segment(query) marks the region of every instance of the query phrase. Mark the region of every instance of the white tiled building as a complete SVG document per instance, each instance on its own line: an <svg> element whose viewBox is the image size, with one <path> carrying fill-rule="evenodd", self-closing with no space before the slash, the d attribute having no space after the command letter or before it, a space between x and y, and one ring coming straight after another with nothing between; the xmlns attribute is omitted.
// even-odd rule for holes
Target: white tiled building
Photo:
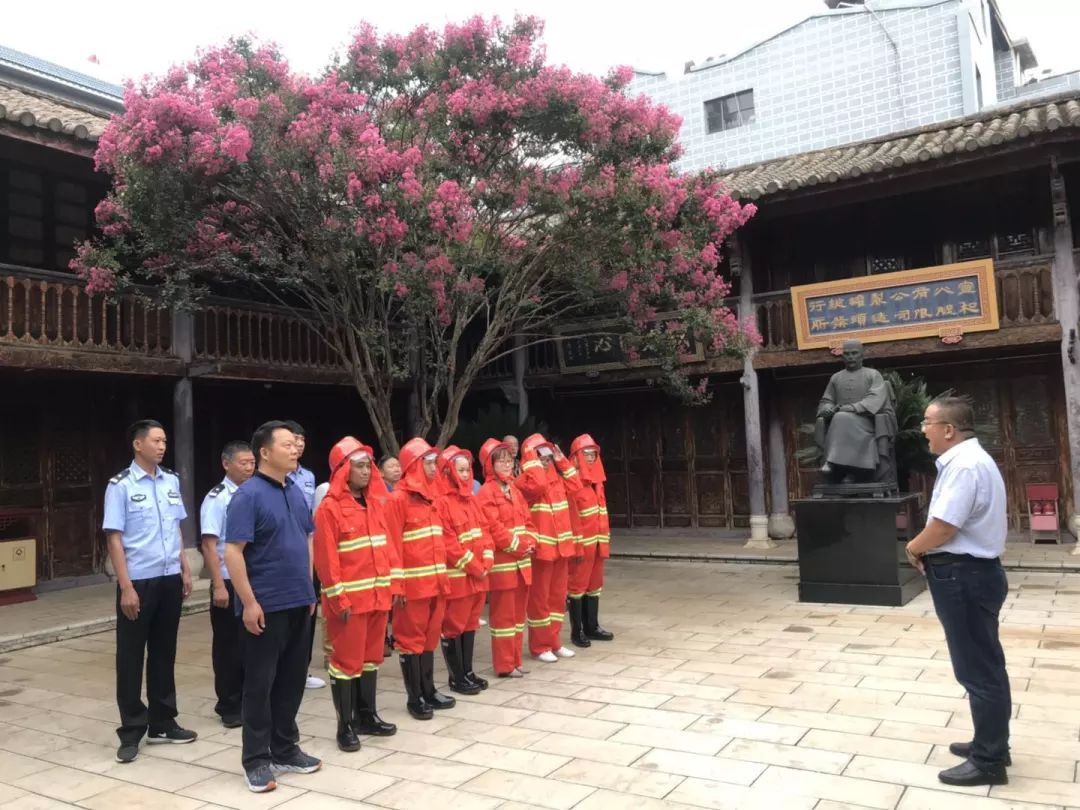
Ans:
<svg viewBox="0 0 1080 810"><path fill-rule="evenodd" d="M629 91L645 93L682 116L683 169L732 167L859 141L969 115L988 107L1080 87L1080 72L1033 82L1037 61L1027 41L1010 37L995 0L826 0L821 12L735 55L689 65L680 77L638 72Z"/></svg>

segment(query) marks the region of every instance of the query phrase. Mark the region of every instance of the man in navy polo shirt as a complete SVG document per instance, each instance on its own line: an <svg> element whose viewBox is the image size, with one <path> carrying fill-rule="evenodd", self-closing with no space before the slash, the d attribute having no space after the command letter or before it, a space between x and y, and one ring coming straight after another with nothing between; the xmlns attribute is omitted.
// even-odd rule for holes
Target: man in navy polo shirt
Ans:
<svg viewBox="0 0 1080 810"><path fill-rule="evenodd" d="M275 772L311 773L321 768L321 761L300 751L296 716L303 697L308 659L309 623L315 604L312 576L311 536L314 528L308 504L298 488L287 477L297 466L297 449L294 434L283 421L266 422L255 431L250 445L259 465L256 474L238 488L227 510L225 560L234 588L245 631L243 650L245 675L242 705L243 739L242 761L249 789L256 793L276 789Z"/></svg>

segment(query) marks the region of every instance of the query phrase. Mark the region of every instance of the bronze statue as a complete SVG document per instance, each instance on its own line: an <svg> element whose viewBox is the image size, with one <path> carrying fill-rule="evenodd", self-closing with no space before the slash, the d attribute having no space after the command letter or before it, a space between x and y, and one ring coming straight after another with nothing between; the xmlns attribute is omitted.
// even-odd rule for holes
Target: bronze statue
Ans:
<svg viewBox="0 0 1080 810"><path fill-rule="evenodd" d="M893 445L898 429L893 391L880 372L863 366L863 347L860 341L850 340L843 343L844 370L836 372L831 378L818 406L815 433L815 440L824 453L825 462L822 469L827 484L879 484L885 489L896 489L896 476Z"/></svg>

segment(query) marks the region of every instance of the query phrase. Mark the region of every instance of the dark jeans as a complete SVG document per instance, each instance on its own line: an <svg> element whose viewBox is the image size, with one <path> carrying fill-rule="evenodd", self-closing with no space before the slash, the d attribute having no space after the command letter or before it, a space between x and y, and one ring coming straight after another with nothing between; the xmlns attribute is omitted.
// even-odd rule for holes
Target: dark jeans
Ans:
<svg viewBox="0 0 1080 810"><path fill-rule="evenodd" d="M212 659L217 700L214 711L222 718L240 718L242 708L243 666L241 644L244 633L242 623L235 610L236 597L232 582L226 578L225 583L229 597L228 606L221 608L210 605L210 619L212 630Z"/></svg>
<svg viewBox="0 0 1080 810"><path fill-rule="evenodd" d="M121 724L117 731L121 744L137 744L148 730L152 733L167 731L176 726L177 709L174 670L177 636L183 598L183 588L181 574L170 576L133 580L132 584L140 600L140 612L135 620L127 619L120 610L120 589L118 585L116 599L116 692ZM147 704L142 701L144 655L145 659Z"/></svg>
<svg viewBox="0 0 1080 810"><path fill-rule="evenodd" d="M980 770L1001 771L1009 750L1009 722L1011 714L1011 693L1004 654L999 638L999 613L1008 592L1006 574L998 561L965 560L927 565L927 578L937 615L943 627L956 680L967 690L974 730L970 759Z"/></svg>
<svg viewBox="0 0 1080 810"><path fill-rule="evenodd" d="M246 629L242 630L244 670L243 699L243 765L246 771L276 761L285 761L297 752L299 735L296 718L304 693L307 665L310 611L306 606L265 614L265 629L261 635L252 635Z"/></svg>

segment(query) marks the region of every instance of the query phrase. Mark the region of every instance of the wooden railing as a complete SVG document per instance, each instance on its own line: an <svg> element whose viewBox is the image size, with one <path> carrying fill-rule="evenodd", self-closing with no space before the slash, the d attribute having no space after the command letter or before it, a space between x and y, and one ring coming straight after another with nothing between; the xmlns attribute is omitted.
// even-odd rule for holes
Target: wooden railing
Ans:
<svg viewBox="0 0 1080 810"><path fill-rule="evenodd" d="M300 317L287 311L268 307L255 309L228 301L206 305L194 314L194 359L205 361L298 369L342 371L344 366L339 357L312 326Z"/></svg>
<svg viewBox="0 0 1080 810"><path fill-rule="evenodd" d="M146 305L134 295L110 300L103 296L88 294L83 284L70 275L0 264L0 344L94 351L106 351L160 357L172 355L172 325L170 312Z"/></svg>

